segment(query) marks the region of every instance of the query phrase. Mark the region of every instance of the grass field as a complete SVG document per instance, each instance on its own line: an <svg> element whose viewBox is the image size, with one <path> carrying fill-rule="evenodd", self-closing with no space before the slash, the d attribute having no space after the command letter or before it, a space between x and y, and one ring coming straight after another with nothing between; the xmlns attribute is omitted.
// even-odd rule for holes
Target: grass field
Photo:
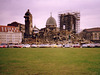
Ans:
<svg viewBox="0 0 100 75"><path fill-rule="evenodd" d="M0 51L0 75L100 75L100 48L1 48Z"/></svg>

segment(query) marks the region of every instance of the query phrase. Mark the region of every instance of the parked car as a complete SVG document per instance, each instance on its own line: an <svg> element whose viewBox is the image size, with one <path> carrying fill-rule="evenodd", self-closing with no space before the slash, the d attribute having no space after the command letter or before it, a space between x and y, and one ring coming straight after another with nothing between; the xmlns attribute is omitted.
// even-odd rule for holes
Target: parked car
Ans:
<svg viewBox="0 0 100 75"><path fill-rule="evenodd" d="M32 44L31 47L32 48L36 48L39 47L35 44Z"/></svg>
<svg viewBox="0 0 100 75"><path fill-rule="evenodd" d="M94 48L95 46L95 44L90 44L90 48Z"/></svg>
<svg viewBox="0 0 100 75"><path fill-rule="evenodd" d="M9 48L14 48L15 44L9 44Z"/></svg>
<svg viewBox="0 0 100 75"><path fill-rule="evenodd" d="M95 44L88 43L90 44L82 44L82 46L80 47L85 48L94 48L95 46Z"/></svg>
<svg viewBox="0 0 100 75"><path fill-rule="evenodd" d="M52 49L53 48L57 48L57 45L55 44L51 44Z"/></svg>
<svg viewBox="0 0 100 75"><path fill-rule="evenodd" d="M25 44L24 43L23 48L29 48L32 47L28 44Z"/></svg>
<svg viewBox="0 0 100 75"><path fill-rule="evenodd" d="M73 44L72 47L76 48L80 48L80 44Z"/></svg>
<svg viewBox="0 0 100 75"><path fill-rule="evenodd" d="M47 48L50 48L52 46L49 44L45 44L46 49Z"/></svg>
<svg viewBox="0 0 100 75"><path fill-rule="evenodd" d="M95 46L95 47L100 48L100 43L96 43Z"/></svg>
<svg viewBox="0 0 100 75"><path fill-rule="evenodd" d="M3 43L1 45L0 43L0 48L7 48L9 46L7 44Z"/></svg>
<svg viewBox="0 0 100 75"><path fill-rule="evenodd" d="M18 43L17 48L23 48L24 44L19 44Z"/></svg>
<svg viewBox="0 0 100 75"><path fill-rule="evenodd" d="M69 44L65 44L65 48L70 48L72 46Z"/></svg>
<svg viewBox="0 0 100 75"><path fill-rule="evenodd" d="M83 48L87 48L89 46L86 44L82 44L81 48L82 47Z"/></svg>
<svg viewBox="0 0 100 75"><path fill-rule="evenodd" d="M57 47L60 48L64 46L62 44L58 44Z"/></svg>
<svg viewBox="0 0 100 75"><path fill-rule="evenodd" d="M21 45L17 44L16 44L12 47L15 48L21 48Z"/></svg>
<svg viewBox="0 0 100 75"><path fill-rule="evenodd" d="M40 48L45 48L46 47L45 44L41 44L37 46Z"/></svg>

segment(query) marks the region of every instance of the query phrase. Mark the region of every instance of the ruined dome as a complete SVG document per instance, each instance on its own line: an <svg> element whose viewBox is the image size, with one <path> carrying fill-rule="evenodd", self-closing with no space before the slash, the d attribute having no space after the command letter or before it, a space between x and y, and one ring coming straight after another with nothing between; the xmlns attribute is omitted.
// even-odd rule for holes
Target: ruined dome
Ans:
<svg viewBox="0 0 100 75"><path fill-rule="evenodd" d="M47 19L46 24L47 25L57 25L56 22L56 20L51 16Z"/></svg>

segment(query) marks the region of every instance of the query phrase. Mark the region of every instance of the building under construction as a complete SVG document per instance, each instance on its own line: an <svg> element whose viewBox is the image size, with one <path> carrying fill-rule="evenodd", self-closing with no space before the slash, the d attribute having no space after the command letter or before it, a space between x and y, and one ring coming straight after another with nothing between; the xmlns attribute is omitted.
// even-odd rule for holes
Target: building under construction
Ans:
<svg viewBox="0 0 100 75"><path fill-rule="evenodd" d="M68 13L59 14L60 30L62 30L60 31L65 30L71 32L78 33L79 31L80 26L79 28L80 24L80 13L78 12L66 12Z"/></svg>

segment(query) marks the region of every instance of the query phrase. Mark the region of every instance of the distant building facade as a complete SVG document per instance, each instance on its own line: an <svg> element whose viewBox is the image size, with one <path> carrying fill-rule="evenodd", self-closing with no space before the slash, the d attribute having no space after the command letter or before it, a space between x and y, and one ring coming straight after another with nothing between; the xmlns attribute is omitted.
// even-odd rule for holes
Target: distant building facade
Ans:
<svg viewBox="0 0 100 75"><path fill-rule="evenodd" d="M95 28L85 29L80 33L81 38L95 43L100 43L100 26L99 28Z"/></svg>
<svg viewBox="0 0 100 75"><path fill-rule="evenodd" d="M0 43L16 43L14 44L19 43L23 42L22 41L22 34L16 27L10 26L0 26Z"/></svg>
<svg viewBox="0 0 100 75"><path fill-rule="evenodd" d="M17 28L18 30L22 32L22 36L24 40L25 27L25 25L17 22L11 22L13 23L6 25L9 26L13 26Z"/></svg>
<svg viewBox="0 0 100 75"><path fill-rule="evenodd" d="M28 10L25 14L24 19L25 17L25 32L24 37L27 38L32 37L33 28L32 23L32 15L29 10L28 8Z"/></svg>

